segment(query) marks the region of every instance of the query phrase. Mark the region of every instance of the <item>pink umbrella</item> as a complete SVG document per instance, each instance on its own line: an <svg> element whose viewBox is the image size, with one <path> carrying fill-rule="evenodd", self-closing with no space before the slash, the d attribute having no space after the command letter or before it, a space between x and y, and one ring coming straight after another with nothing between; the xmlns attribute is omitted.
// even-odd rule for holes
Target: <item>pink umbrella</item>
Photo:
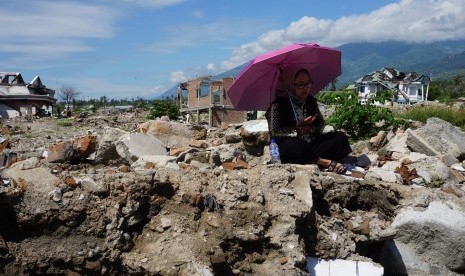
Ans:
<svg viewBox="0 0 465 276"><path fill-rule="evenodd" d="M335 49L320 46L314 43L307 44L293 44L258 56L250 62L248 66L241 72L227 92L236 110L267 110L275 97L275 92L281 69L285 69L289 66L300 66L308 70L312 79L311 94L315 95L338 76L341 74L341 52Z"/></svg>

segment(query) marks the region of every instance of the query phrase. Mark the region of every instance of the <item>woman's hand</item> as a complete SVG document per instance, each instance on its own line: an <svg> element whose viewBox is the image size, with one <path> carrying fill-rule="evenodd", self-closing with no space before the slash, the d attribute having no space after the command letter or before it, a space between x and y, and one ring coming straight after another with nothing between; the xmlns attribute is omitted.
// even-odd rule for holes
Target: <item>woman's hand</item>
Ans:
<svg viewBox="0 0 465 276"><path fill-rule="evenodd" d="M302 125L304 126L300 126L296 127L297 132L298 136L302 136L306 134L310 134L313 133L314 127L310 125Z"/></svg>
<svg viewBox="0 0 465 276"><path fill-rule="evenodd" d="M309 116L300 120L297 124L296 126L299 127L312 125L315 121L318 115L319 114L316 114L312 116Z"/></svg>

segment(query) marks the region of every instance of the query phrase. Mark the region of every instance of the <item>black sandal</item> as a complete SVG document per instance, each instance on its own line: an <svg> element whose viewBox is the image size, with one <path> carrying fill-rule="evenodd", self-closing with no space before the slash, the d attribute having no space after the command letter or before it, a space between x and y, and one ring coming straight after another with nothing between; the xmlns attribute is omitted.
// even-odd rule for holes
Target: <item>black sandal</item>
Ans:
<svg viewBox="0 0 465 276"><path fill-rule="evenodd" d="M339 174L344 174L346 172L347 168L342 164L341 164L334 160L331 160L330 164L327 169L328 172L333 172ZM339 164L340 164L340 166L336 166Z"/></svg>

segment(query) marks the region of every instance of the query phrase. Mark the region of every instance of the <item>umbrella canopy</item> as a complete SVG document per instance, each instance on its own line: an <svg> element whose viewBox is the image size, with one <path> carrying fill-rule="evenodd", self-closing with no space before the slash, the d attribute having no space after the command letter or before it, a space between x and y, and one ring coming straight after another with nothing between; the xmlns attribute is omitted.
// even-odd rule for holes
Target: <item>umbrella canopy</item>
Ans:
<svg viewBox="0 0 465 276"><path fill-rule="evenodd" d="M317 44L311 43L307 44L292 44L287 46L255 57L243 71L239 75L235 80L227 92L236 110L267 110L275 97L276 88L281 71L290 66L301 66L309 71L312 81L312 85L310 90L310 94L315 95L338 76L341 74L341 52L335 49L326 47L322 47Z"/></svg>

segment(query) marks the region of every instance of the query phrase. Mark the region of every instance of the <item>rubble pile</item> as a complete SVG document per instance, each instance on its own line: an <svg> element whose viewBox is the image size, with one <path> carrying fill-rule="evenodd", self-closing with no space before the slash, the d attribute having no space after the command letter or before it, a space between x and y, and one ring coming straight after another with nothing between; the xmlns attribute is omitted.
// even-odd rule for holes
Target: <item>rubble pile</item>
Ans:
<svg viewBox="0 0 465 276"><path fill-rule="evenodd" d="M258 120L211 129L178 123L127 116L115 120L90 116L73 121L72 126L62 126L51 118L42 118L32 122L4 121L0 144L2 151L0 202L0 274L12 275L47 274L88 275L307 275L336 265L355 266L372 275L390 274L457 275L465 273L465 200L464 132L434 117L423 126L396 133L382 132L368 141L361 141L353 145L354 154L365 154L371 159L371 166L354 169L353 174L341 175L322 171L315 165L269 165L267 121Z"/></svg>

